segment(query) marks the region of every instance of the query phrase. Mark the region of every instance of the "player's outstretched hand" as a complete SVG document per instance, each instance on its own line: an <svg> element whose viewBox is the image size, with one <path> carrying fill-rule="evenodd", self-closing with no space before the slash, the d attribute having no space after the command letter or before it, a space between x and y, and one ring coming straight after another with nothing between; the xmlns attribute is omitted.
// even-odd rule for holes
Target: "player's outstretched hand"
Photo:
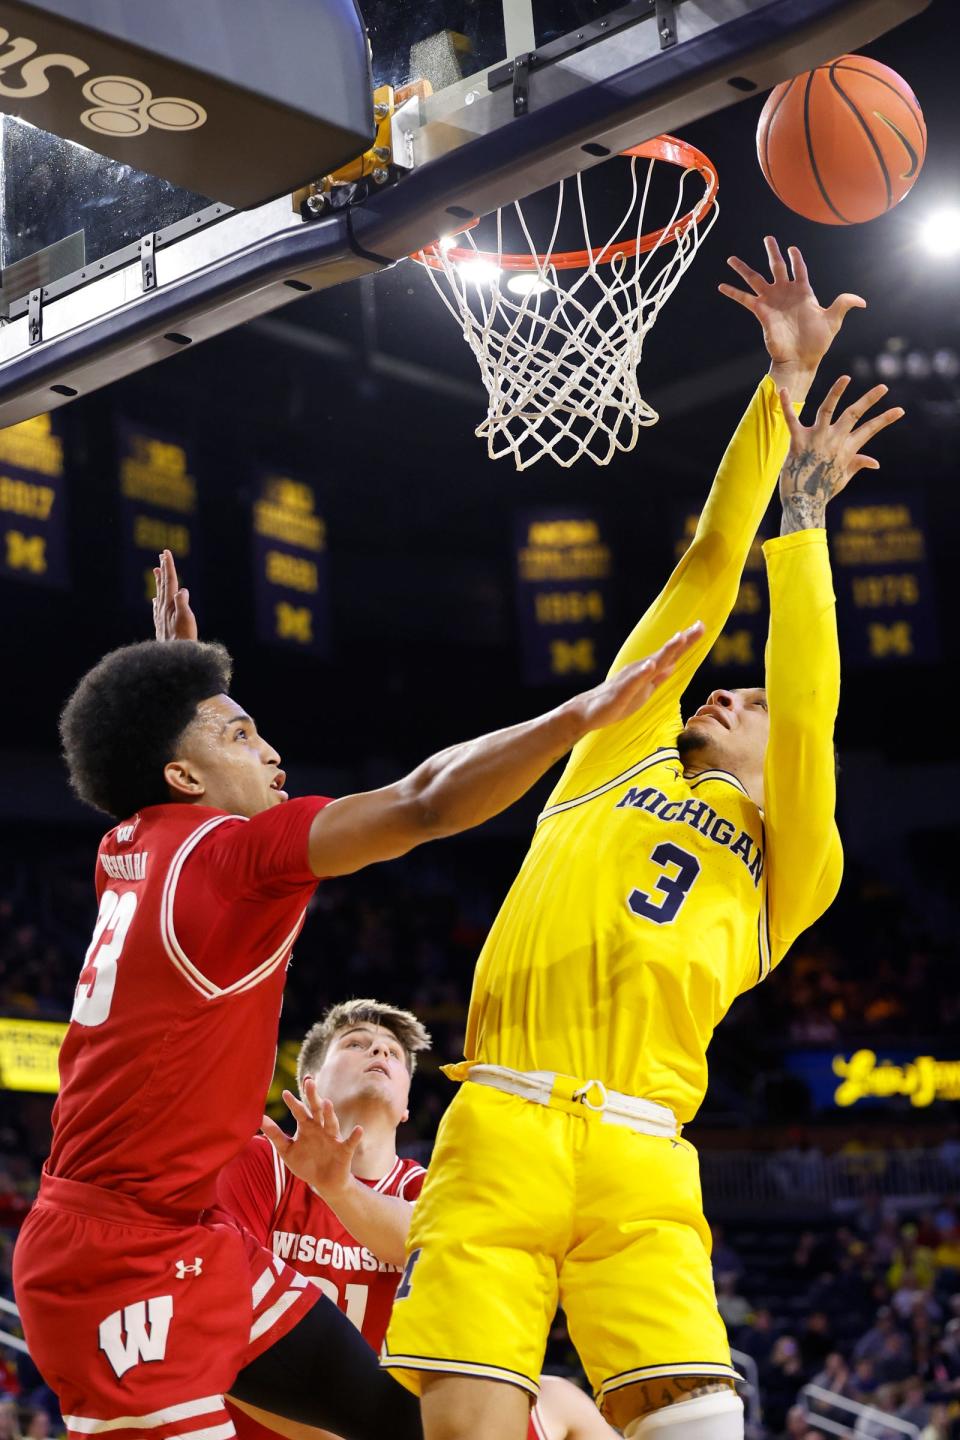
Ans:
<svg viewBox="0 0 960 1440"><path fill-rule="evenodd" d="M720 292L752 312L761 324L767 349L774 366L796 366L802 370L814 371L826 353L851 308L865 308L867 302L857 294L843 293L827 308L822 307L813 291L801 252L794 245L788 248L792 271L792 277L774 237L768 235L764 240L771 276L769 280L737 257L730 257L727 262L749 289L743 290L727 283L719 284Z"/></svg>
<svg viewBox="0 0 960 1440"><path fill-rule="evenodd" d="M345 1137L341 1135L338 1119L332 1102L318 1096L314 1079L308 1075L304 1080L302 1100L287 1090L283 1090L283 1099L297 1126L295 1135L291 1138L268 1116L264 1115L261 1124L263 1132L274 1146L282 1161L293 1174L307 1183L324 1199L331 1201L351 1184L352 1161L363 1136L362 1127L357 1126Z"/></svg>
<svg viewBox="0 0 960 1440"><path fill-rule="evenodd" d="M189 603L189 590L180 587L173 556L169 550L164 550L159 557L160 563L154 570L157 593L152 603L156 640L161 641L198 640L198 625Z"/></svg>
<svg viewBox="0 0 960 1440"><path fill-rule="evenodd" d="M625 666L598 686L576 697L569 704L577 712L586 732L612 724L633 714L646 704L656 690L672 673L683 654L697 643L705 632L702 622L698 621L687 629L678 633L647 659Z"/></svg>
<svg viewBox="0 0 960 1440"><path fill-rule="evenodd" d="M780 389L780 402L791 436L790 450L780 477L780 492L783 509L781 534L824 526L826 506L862 468L879 469L879 462L861 450L878 432L901 419L905 412L901 407L892 407L868 419L864 418L888 391L883 383L873 387L835 417L836 408L851 378L845 374L835 382L824 399L811 426L804 426L793 411L788 390Z"/></svg>

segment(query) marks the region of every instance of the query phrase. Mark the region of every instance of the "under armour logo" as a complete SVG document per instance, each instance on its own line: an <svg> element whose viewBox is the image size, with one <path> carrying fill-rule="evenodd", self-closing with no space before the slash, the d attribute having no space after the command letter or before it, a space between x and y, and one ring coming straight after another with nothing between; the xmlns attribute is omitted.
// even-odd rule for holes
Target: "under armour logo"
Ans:
<svg viewBox="0 0 960 1440"><path fill-rule="evenodd" d="M181 1280L185 1278L188 1273L198 1275L202 1272L202 1257L195 1257L195 1262L192 1264L188 1264L182 1260L176 1261L176 1278Z"/></svg>

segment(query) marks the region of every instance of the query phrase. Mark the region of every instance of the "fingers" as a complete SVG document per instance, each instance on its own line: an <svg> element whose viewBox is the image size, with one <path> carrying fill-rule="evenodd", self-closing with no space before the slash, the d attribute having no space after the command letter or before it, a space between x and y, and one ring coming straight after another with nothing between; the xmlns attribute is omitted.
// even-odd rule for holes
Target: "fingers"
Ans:
<svg viewBox="0 0 960 1440"><path fill-rule="evenodd" d="M348 1151L352 1152L357 1149L362 1140L364 1132L362 1127L357 1124L346 1139L344 1143Z"/></svg>
<svg viewBox="0 0 960 1440"><path fill-rule="evenodd" d="M850 470L851 476L856 473L861 469L879 470L880 466L879 462L874 458L870 456L858 453L850 464Z"/></svg>
<svg viewBox="0 0 960 1440"><path fill-rule="evenodd" d="M682 655L700 640L704 632L703 622L697 621L685 630L678 632L649 658L652 668L651 678L655 684L666 678Z"/></svg>
<svg viewBox="0 0 960 1440"><path fill-rule="evenodd" d="M841 375L833 384L818 409L816 415L816 419L818 423L825 421L828 422L832 420L838 402L852 379L849 375Z"/></svg>
<svg viewBox="0 0 960 1440"><path fill-rule="evenodd" d="M851 437L858 447L869 442L879 431L895 423L902 418L906 411L901 407L892 407L864 423L851 432Z"/></svg>
<svg viewBox="0 0 960 1440"><path fill-rule="evenodd" d="M726 262L757 295L761 294L768 288L769 283L762 275L736 256L730 256Z"/></svg>
<svg viewBox="0 0 960 1440"><path fill-rule="evenodd" d="M809 284L809 279L806 264L798 247L794 246L789 246L788 253L790 260L794 282Z"/></svg>
<svg viewBox="0 0 960 1440"><path fill-rule="evenodd" d="M838 423L846 424L851 431L868 411L887 393L888 387L884 384L878 384L851 403L839 418Z"/></svg>
<svg viewBox="0 0 960 1440"><path fill-rule="evenodd" d="M759 302L757 297L725 283L720 283L718 287L719 292L726 297L735 301L755 314Z"/></svg>
<svg viewBox="0 0 960 1440"><path fill-rule="evenodd" d="M314 1118L311 1109L298 1097L285 1089L282 1093L283 1100L294 1119L300 1124L308 1122Z"/></svg>
<svg viewBox="0 0 960 1440"><path fill-rule="evenodd" d="M831 323L838 328L851 308L866 308L868 302L860 296L852 293L844 293L837 297L826 313Z"/></svg>
<svg viewBox="0 0 960 1440"><path fill-rule="evenodd" d="M786 265L776 240L773 236L765 236L764 244L774 283L789 281L789 277Z"/></svg>
<svg viewBox="0 0 960 1440"><path fill-rule="evenodd" d="M338 1118L332 1102L328 1099L321 1099L320 1104L320 1112L317 1117L321 1122L325 1131L329 1132L333 1139L340 1140L340 1130Z"/></svg>
<svg viewBox="0 0 960 1440"><path fill-rule="evenodd" d="M800 442L804 433L804 428L801 424L798 417L793 408L792 399L789 392L785 387L781 387L778 392L781 409L791 437L791 442Z"/></svg>

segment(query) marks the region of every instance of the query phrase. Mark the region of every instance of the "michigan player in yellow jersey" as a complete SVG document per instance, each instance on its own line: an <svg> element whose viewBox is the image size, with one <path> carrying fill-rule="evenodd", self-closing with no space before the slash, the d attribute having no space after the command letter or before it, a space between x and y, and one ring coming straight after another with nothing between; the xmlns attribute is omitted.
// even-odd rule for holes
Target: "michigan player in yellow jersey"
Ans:
<svg viewBox="0 0 960 1440"><path fill-rule="evenodd" d="M832 421L841 386L834 386L808 431L795 415L855 295L819 306L799 252L791 249L792 277L773 239L767 238L770 280L736 259L730 262L749 289L720 286L760 320L771 363L724 456L692 545L613 663L614 673L699 615L706 631L642 711L578 743L538 823L530 851L483 948L474 982L463 1063L447 1069L462 1085L443 1121L408 1240L408 1258L381 1359L405 1385L421 1394L426 1440L520 1440L558 1300L604 1415L628 1436L649 1440L739 1440L744 1428L724 1326L716 1308L695 1150L679 1133L703 1100L709 1038L735 997L764 979L798 935L829 906L839 886L843 858L835 823L833 730L839 695L839 658L823 514L825 502L868 460L856 448L900 413L893 410L854 428L883 392L880 386ZM716 692L683 725L680 697L731 613L745 559L782 468L783 534L765 545L771 604L765 688Z"/></svg>

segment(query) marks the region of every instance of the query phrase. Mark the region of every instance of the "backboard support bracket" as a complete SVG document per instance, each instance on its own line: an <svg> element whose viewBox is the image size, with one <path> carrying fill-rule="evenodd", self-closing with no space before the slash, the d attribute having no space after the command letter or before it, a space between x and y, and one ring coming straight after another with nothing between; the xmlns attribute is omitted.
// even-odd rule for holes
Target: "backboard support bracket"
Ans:
<svg viewBox="0 0 960 1440"><path fill-rule="evenodd" d="M43 292L39 288L30 292L27 303L28 340L29 346L33 347L41 342L43 338Z"/></svg>
<svg viewBox="0 0 960 1440"><path fill-rule="evenodd" d="M514 116L518 118L523 116L527 113L529 104L529 80L531 63L536 59L534 51L516 57L513 63L513 106Z"/></svg>
<svg viewBox="0 0 960 1440"><path fill-rule="evenodd" d="M146 293L156 288L157 282L155 258L156 238L155 233L151 232L141 238L139 245L141 268L142 290Z"/></svg>
<svg viewBox="0 0 960 1440"><path fill-rule="evenodd" d="M678 37L675 12L677 0L655 0L656 6L656 21L661 50L665 50L677 44Z"/></svg>
<svg viewBox="0 0 960 1440"><path fill-rule="evenodd" d="M632 0L627 4L600 19L588 22L572 32L490 71L487 77L488 89L493 91L514 81L516 65L523 59L527 62L528 68L544 66L570 57L594 44L656 15L659 23L659 5L656 0ZM672 16L675 5L681 0L667 0L667 6ZM676 33L676 22L671 18L672 30Z"/></svg>

